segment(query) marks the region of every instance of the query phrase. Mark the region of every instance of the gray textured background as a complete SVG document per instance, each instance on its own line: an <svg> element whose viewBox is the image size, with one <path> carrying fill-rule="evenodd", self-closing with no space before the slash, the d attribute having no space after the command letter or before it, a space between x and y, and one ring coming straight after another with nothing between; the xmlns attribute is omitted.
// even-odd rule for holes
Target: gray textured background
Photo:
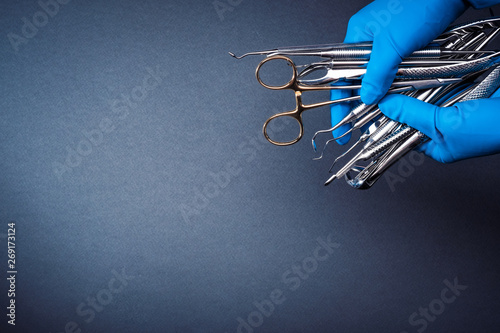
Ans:
<svg viewBox="0 0 500 333"><path fill-rule="evenodd" d="M238 61L228 56L226 51L243 52L276 47L342 41L349 17L369 1L234 1L220 17L211 1L69 1L44 23L38 2L25 0L0 4L0 101L0 230L1 276L6 276L6 234L8 221L17 222L17 327L6 327L7 285L3 277L0 284L1 332L66 332L113 332L237 332L240 318L254 320L253 332L416 332L424 323L409 325L409 316L439 299L446 280L468 286L442 313L427 322L426 332L497 332L500 322L498 196L498 155L444 166L427 158L392 188L384 177L370 191L356 191L342 182L322 187L331 158L344 150L337 146L329 150L329 159L314 163L309 139L313 132L329 126L329 109L315 111L305 115L305 139L292 147L276 147L262 140L261 127L266 117L293 106L292 94L265 90L255 80L253 72L260 58L248 58ZM14 50L7 36L10 32L22 36L23 18L33 21L33 14L42 26ZM281 291L281 301L268 316L257 314L256 302L265 302L276 288ZM329 239L337 244L326 260L315 263L310 259L321 240ZM470 11L461 20L489 16L488 10ZM307 264L310 274L292 272L293 266ZM97 296L105 304L93 310L87 303ZM116 273L130 276L120 289ZM94 133L92 145L84 133ZM110 281L116 293L107 291ZM397 165L390 171L399 174Z"/></svg>

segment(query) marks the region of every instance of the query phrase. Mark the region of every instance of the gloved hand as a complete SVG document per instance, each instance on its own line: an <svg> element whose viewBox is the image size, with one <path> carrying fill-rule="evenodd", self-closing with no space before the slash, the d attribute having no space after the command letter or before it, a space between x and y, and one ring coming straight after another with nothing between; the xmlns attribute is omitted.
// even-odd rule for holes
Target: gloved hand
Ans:
<svg viewBox="0 0 500 333"><path fill-rule="evenodd" d="M466 10L468 4L461 0L428 0L424 1L402 0L376 0L362 9L350 19L344 43L354 43L368 41L372 41L373 45L370 60L367 66L367 71L362 81L362 87L360 92L362 101L367 104L375 104L385 95L394 79L399 65L403 58L407 57L413 52L426 46L441 33L459 16ZM331 117L332 125L336 124L346 115L349 110L348 106L334 105L331 108ZM330 99L336 99L347 93L332 90ZM334 137L338 137L350 127L344 126L333 133ZM343 145L350 139L349 135L337 141Z"/></svg>
<svg viewBox="0 0 500 333"><path fill-rule="evenodd" d="M450 107L440 107L409 97L395 94L384 97L379 103L380 110L390 118L400 122L405 123L427 135L431 140L419 146L417 150L422 151L428 156L440 162L448 163L469 158L494 154L500 152L500 132L497 127L500 120L500 94L498 90L491 98L457 103Z"/></svg>

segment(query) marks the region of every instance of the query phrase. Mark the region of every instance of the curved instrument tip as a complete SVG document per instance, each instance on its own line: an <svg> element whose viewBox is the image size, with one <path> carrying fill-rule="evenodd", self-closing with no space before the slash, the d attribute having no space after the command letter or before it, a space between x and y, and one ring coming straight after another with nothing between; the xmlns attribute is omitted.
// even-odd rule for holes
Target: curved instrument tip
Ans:
<svg viewBox="0 0 500 333"><path fill-rule="evenodd" d="M254 55L264 55L269 56L272 52L272 50L268 51L262 51L252 52L246 53L240 56L236 56L234 53L230 52L228 52L231 56L237 59L241 59L247 56Z"/></svg>
<svg viewBox="0 0 500 333"><path fill-rule="evenodd" d="M245 57L246 56L248 55L246 54L245 54L241 56L237 56L233 53L232 52L228 52L229 54L230 55L235 58L237 59L241 59Z"/></svg>
<svg viewBox="0 0 500 333"><path fill-rule="evenodd" d="M311 159L315 161L317 160L321 160L323 158L323 154L318 157L315 157Z"/></svg>

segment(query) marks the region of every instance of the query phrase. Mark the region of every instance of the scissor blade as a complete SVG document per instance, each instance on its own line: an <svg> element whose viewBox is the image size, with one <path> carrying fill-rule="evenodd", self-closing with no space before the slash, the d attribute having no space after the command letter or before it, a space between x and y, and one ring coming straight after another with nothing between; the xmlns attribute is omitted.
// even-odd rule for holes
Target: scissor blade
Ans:
<svg viewBox="0 0 500 333"><path fill-rule="evenodd" d="M306 80L301 78L297 81L301 84L314 86L330 84L336 82L341 79L348 80L360 80L366 72L366 68L350 68L346 69L336 68L328 68L326 73L322 78ZM400 80L393 82L392 88L396 88L408 86L412 87L408 90L416 90L432 88L460 82L462 78L437 78L435 79L409 80ZM359 87L354 87L351 89L356 89ZM397 90L401 92L405 90Z"/></svg>
<svg viewBox="0 0 500 333"><path fill-rule="evenodd" d="M323 77L316 79L308 79L310 80L299 79L298 82L305 85L323 85L330 84L336 82L341 79L350 80L359 80L366 72L366 68L348 68L344 69L334 68L327 68L327 73ZM357 89L356 87L351 89Z"/></svg>

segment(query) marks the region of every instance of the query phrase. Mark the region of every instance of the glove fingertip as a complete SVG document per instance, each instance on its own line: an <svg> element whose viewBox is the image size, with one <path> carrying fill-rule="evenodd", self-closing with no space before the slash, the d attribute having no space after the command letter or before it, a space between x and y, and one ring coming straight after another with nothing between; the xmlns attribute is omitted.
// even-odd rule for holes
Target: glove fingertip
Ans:
<svg viewBox="0 0 500 333"><path fill-rule="evenodd" d="M383 114L394 120L408 125L422 132L434 140L440 139L440 135L436 129L435 118L436 113L439 108L437 106L424 102L412 97L402 95L392 94L383 98L378 104Z"/></svg>
<svg viewBox="0 0 500 333"><path fill-rule="evenodd" d="M378 105L382 112L388 117L395 120L399 120L398 117L400 113L401 108L404 103L404 96L393 94L387 96L380 101Z"/></svg>
<svg viewBox="0 0 500 333"><path fill-rule="evenodd" d="M367 83L362 85L362 87L360 91L360 95L362 102L368 105L372 105L377 103L384 95L380 90L369 83Z"/></svg>

